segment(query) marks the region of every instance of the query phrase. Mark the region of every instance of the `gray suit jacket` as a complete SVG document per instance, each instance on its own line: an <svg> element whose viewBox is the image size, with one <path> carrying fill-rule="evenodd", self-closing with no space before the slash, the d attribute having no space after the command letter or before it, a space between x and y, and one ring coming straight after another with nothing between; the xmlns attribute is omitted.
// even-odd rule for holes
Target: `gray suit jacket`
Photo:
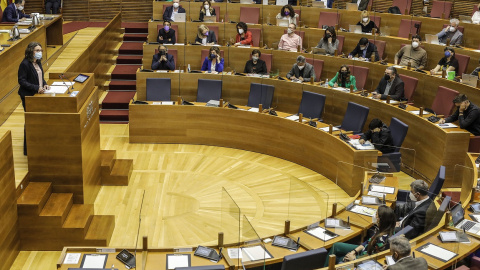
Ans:
<svg viewBox="0 0 480 270"><path fill-rule="evenodd" d="M403 259L402 259L393 265L387 267L387 270L413 270L411 269L420 270L426 270L428 269L428 265L425 259L423 258L419 258L407 257Z"/></svg>
<svg viewBox="0 0 480 270"><path fill-rule="evenodd" d="M463 41L463 34L457 28L457 30L450 40L450 45L461 45ZM445 29L441 29L443 30L437 34L438 39L439 37L439 42L442 43L446 43L446 38L447 40Z"/></svg>
<svg viewBox="0 0 480 270"><path fill-rule="evenodd" d="M309 82L312 80L316 81L315 80L315 74L314 70L313 65L309 64L310 63L305 63L305 66L303 72L303 78L305 82ZM295 76L297 78L299 77L300 71L296 63L295 63L292 68L287 74L287 78L289 79L293 76Z"/></svg>

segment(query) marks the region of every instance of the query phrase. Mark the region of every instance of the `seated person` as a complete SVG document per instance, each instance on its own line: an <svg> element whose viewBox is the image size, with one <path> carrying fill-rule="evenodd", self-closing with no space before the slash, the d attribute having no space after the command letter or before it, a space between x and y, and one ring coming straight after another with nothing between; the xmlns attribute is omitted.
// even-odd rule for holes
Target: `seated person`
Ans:
<svg viewBox="0 0 480 270"><path fill-rule="evenodd" d="M160 29L159 30L157 40L160 44L175 44L176 42L175 30L171 28L171 22L169 21L164 21L163 24L164 27Z"/></svg>
<svg viewBox="0 0 480 270"><path fill-rule="evenodd" d="M336 254L336 264L351 261L366 255L370 255L389 249L389 243L388 239L394 234L395 222L396 218L393 210L385 205L380 205L377 210L375 216L372 217L372 222L375 227L375 232L373 236L360 245L351 244L338 242L333 244L329 251L327 258L332 254ZM326 260L324 266L328 267L328 260Z"/></svg>
<svg viewBox="0 0 480 270"><path fill-rule="evenodd" d="M268 73L265 61L259 59L261 55L261 54L260 50L256 49L254 49L251 53L252 59L247 61L244 69L244 73L266 74Z"/></svg>
<svg viewBox="0 0 480 270"><path fill-rule="evenodd" d="M276 19L288 19L288 23L290 24L291 23L297 24L298 14L296 14L292 6L290 5L287 5L283 6L280 12L276 15Z"/></svg>
<svg viewBox="0 0 480 270"><path fill-rule="evenodd" d="M391 100L400 100L404 95L404 83L398 75L396 68L392 67L387 67L385 71L385 75L380 81L377 87L372 94L374 98L385 100L389 95Z"/></svg>
<svg viewBox="0 0 480 270"><path fill-rule="evenodd" d="M297 52L299 47L301 48L302 46L302 40L300 36L296 34L295 33L296 25L292 23L288 26L287 30L287 34L282 35L282 36L278 45L278 49L280 50L284 50L288 51Z"/></svg>
<svg viewBox="0 0 480 270"><path fill-rule="evenodd" d="M463 40L463 34L458 28L460 21L454 18L450 20L450 25L437 34L440 43L446 44L447 39L450 39L450 45L461 45Z"/></svg>
<svg viewBox="0 0 480 270"><path fill-rule="evenodd" d="M203 5L200 10L199 20L202 22L204 21L204 17L207 16L216 16L216 14L215 9L211 6L211 2L209 0L205 0L204 2L203 0Z"/></svg>
<svg viewBox="0 0 480 270"><path fill-rule="evenodd" d="M477 77L479 76L480 68L480 58L479 61L479 66L472 71L471 75L477 76Z"/></svg>
<svg viewBox="0 0 480 270"><path fill-rule="evenodd" d="M357 3L358 9L359 11L363 11L367 9L370 0L352 0L352 3Z"/></svg>
<svg viewBox="0 0 480 270"><path fill-rule="evenodd" d="M355 76L351 75L350 70L348 66L344 64L336 74L334 78L333 78L328 82L329 86L334 87L339 87L350 88L351 85L353 85L353 89L357 91L356 85L356 81Z"/></svg>
<svg viewBox="0 0 480 270"><path fill-rule="evenodd" d="M158 48L158 53L153 56L151 68L153 70L175 70L175 64L173 55L168 54L167 52L168 50L164 45L160 45Z"/></svg>
<svg viewBox="0 0 480 270"><path fill-rule="evenodd" d="M15 0L15 2L10 4L4 9L3 13L2 22L13 22L17 23L19 21L25 21L26 18L30 18L30 15L24 14L23 10L24 8L25 1L23 0Z"/></svg>
<svg viewBox="0 0 480 270"><path fill-rule="evenodd" d="M424 69L427 63L427 53L424 49L420 47L421 39L419 35L412 36L412 41L411 45L406 45L403 47L396 53L394 63L396 65L404 66L408 66L409 61L411 63L411 67L422 70ZM400 57L401 61L399 62Z"/></svg>
<svg viewBox="0 0 480 270"><path fill-rule="evenodd" d="M45 8L46 14L58 14L59 9L61 5L61 0L46 0L45 3Z"/></svg>
<svg viewBox="0 0 480 270"><path fill-rule="evenodd" d="M179 5L180 0L173 0L173 5L166 8L163 14L163 20L166 21L174 21L174 18L175 14L180 13L186 13L185 9Z"/></svg>
<svg viewBox="0 0 480 270"><path fill-rule="evenodd" d="M432 200L429 197L428 190L429 188L427 183L422 180L415 180L410 185L411 188L409 196L410 201L408 201L404 204L398 205L395 209L395 214L400 221L397 222L395 230L398 231L409 225L413 227L412 232L405 236L409 239L412 239L422 234L429 226L437 211L436 207Z"/></svg>
<svg viewBox="0 0 480 270"><path fill-rule="evenodd" d="M390 239L390 247L391 255L396 264L386 267L386 270L394 270L415 269L428 269L428 265L426 260L424 258L420 257L415 258L410 255L411 251L411 247L408 239L401 235Z"/></svg>
<svg viewBox="0 0 480 270"><path fill-rule="evenodd" d="M224 60L221 56L220 53L220 49L217 47L211 47L209 51L209 54L205 59L202 66L201 70L210 72L214 71L218 72L222 72L224 68Z"/></svg>
<svg viewBox="0 0 480 270"><path fill-rule="evenodd" d="M370 20L369 12L367 10L363 10L361 13L360 20L357 24L358 25L360 25L363 33L371 33L373 28L375 28L377 33L379 32L379 30L375 23L375 22Z"/></svg>
<svg viewBox="0 0 480 270"><path fill-rule="evenodd" d="M471 19L474 24L480 24L480 2L477 7L479 9L473 14Z"/></svg>
<svg viewBox="0 0 480 270"><path fill-rule="evenodd" d="M324 36L319 42L316 48L321 48L325 49L326 53L331 55L335 55L335 50L337 50L339 45L339 41L336 37L336 35L335 28L332 26L328 26L325 31Z"/></svg>
<svg viewBox="0 0 480 270"><path fill-rule="evenodd" d="M360 141L359 139L360 144L364 144L368 140L373 144L375 148L383 153L390 153L394 152L395 148L393 145L393 139L390 130L380 119L374 118L369 124L369 129L363 134L361 136Z"/></svg>
<svg viewBox="0 0 480 270"><path fill-rule="evenodd" d="M444 119L441 119L439 123L443 124L444 123L449 123L453 122L458 121L460 128L465 129L470 132L476 136L480 136L480 111L479 107L474 104L470 102L465 94L460 94L454 98L453 102L457 108L454 114Z"/></svg>
<svg viewBox="0 0 480 270"><path fill-rule="evenodd" d="M451 71L455 71L455 75L459 68L459 64L457 59L455 57L455 51L453 48L449 47L445 47L444 52L445 56L441 58L436 67L430 71L432 76L433 75L441 75L443 70L447 72Z"/></svg>
<svg viewBox="0 0 480 270"><path fill-rule="evenodd" d="M246 23L242 22L238 22L236 26L237 30L237 33L235 41L234 46L246 45L253 46L252 35L253 34L249 31L247 26Z"/></svg>
<svg viewBox="0 0 480 270"><path fill-rule="evenodd" d="M293 65L292 69L287 73L287 78L293 80L297 79L298 80L302 82L308 82L312 80L315 81L315 74L313 65L306 63L306 59L304 56L300 55L297 58L297 63Z"/></svg>
<svg viewBox="0 0 480 270"><path fill-rule="evenodd" d="M375 57L375 61L379 61L380 60L376 45L368 41L368 39L364 37L362 37L355 48L348 56L348 58L358 57L361 60L370 60L373 53L374 53Z"/></svg>
<svg viewBox="0 0 480 270"><path fill-rule="evenodd" d="M216 40L215 32L211 30L209 30L209 28L203 24L202 24L198 26L198 31L197 35L195 39L195 43L197 44L206 45L212 45L217 43L217 38Z"/></svg>

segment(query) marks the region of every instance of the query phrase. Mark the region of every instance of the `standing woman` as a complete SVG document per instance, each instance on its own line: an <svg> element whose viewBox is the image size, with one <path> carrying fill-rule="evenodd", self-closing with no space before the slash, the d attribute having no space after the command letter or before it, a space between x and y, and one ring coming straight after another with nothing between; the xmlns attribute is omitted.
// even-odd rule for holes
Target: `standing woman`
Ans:
<svg viewBox="0 0 480 270"><path fill-rule="evenodd" d="M207 0L203 2L203 5L200 10L199 20L202 22L204 21L204 16L216 16L215 9L211 6L211 2L208 0Z"/></svg>
<svg viewBox="0 0 480 270"><path fill-rule="evenodd" d="M21 98L24 111L26 111L25 96L33 96L38 93L42 94L43 93L50 88L46 83L44 79L44 74L41 62L43 50L41 45L37 42L31 42L27 47L25 51L25 58L21 63L19 67L18 74L18 82L20 86L18 93ZM26 140L26 133L24 129L24 155L27 155Z"/></svg>

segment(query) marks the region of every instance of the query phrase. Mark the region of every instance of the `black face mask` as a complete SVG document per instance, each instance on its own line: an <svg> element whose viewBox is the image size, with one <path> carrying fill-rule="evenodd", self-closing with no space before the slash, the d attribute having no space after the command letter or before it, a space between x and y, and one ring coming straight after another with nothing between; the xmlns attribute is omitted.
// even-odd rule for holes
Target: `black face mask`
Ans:
<svg viewBox="0 0 480 270"><path fill-rule="evenodd" d="M159 53L159 54L163 56L164 55L166 55L166 52L164 50L160 50Z"/></svg>
<svg viewBox="0 0 480 270"><path fill-rule="evenodd" d="M340 74L344 77L346 77L348 72L346 71L341 71Z"/></svg>
<svg viewBox="0 0 480 270"><path fill-rule="evenodd" d="M391 79L390 75L386 74L385 73L384 78L385 80L389 81Z"/></svg>
<svg viewBox="0 0 480 270"><path fill-rule="evenodd" d="M326 34L325 37L327 39L332 37L332 35L330 34Z"/></svg>

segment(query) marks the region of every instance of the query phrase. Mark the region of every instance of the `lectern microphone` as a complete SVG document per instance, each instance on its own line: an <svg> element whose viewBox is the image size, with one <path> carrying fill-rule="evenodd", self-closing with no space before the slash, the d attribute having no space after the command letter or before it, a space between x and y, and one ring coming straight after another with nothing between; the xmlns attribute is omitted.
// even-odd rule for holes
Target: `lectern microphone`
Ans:
<svg viewBox="0 0 480 270"><path fill-rule="evenodd" d="M71 84L71 89L74 90L74 85L73 87L74 83L67 77L66 78L62 72L62 77L63 77L68 80Z"/></svg>
<svg viewBox="0 0 480 270"><path fill-rule="evenodd" d="M71 93L69 89L70 88L66 83L64 80L64 76L62 73L60 76L59 74L59 78L62 80L63 84L67 87L67 94L70 94ZM73 90L73 86L72 84L72 88Z"/></svg>

